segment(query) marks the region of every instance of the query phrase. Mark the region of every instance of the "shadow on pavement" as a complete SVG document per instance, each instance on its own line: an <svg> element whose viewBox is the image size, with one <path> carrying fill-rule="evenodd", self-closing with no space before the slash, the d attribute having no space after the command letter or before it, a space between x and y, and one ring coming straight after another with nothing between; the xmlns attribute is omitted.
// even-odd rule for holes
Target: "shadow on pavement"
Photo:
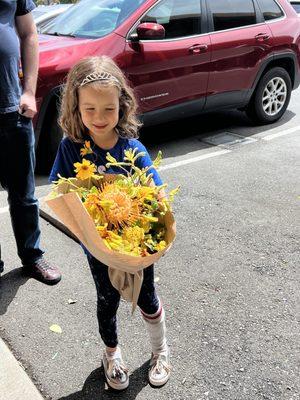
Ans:
<svg viewBox="0 0 300 400"><path fill-rule="evenodd" d="M5 274L2 274L0 278L0 315L4 315L6 312L8 307L15 297L17 292L20 287L26 283L29 278L22 274L22 267L19 267L12 270Z"/></svg>
<svg viewBox="0 0 300 400"><path fill-rule="evenodd" d="M119 392L108 389L107 391L105 388L105 381L103 373L102 367L98 368L91 373L86 380L83 387L81 391L72 394L65 397L61 397L56 400L109 400L113 399L126 400L134 400L143 388L148 385L148 369L149 363L148 361L134 371L130 376L130 383L128 388L124 391Z"/></svg>
<svg viewBox="0 0 300 400"><path fill-rule="evenodd" d="M256 124L249 119L244 112L236 110L222 110L218 112L213 112L162 124L148 127L142 128L140 132L140 137L142 141L150 151L152 145L161 145L176 141L178 144L176 150L177 156L186 154L186 147L182 148L180 143L188 138L199 137L200 139L208 135L218 133L215 131L236 130L243 130L247 129L247 136L251 137L252 135L270 130L285 125L295 117L295 113L288 109L283 117L273 124L261 125Z"/></svg>

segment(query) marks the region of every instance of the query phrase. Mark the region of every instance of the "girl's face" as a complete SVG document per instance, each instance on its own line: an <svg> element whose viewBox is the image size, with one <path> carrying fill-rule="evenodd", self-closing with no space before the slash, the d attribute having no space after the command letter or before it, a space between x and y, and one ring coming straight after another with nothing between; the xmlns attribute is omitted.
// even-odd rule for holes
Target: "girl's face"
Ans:
<svg viewBox="0 0 300 400"><path fill-rule="evenodd" d="M90 85L86 85L79 89L79 109L83 124L85 125L95 142L97 142L113 140L117 135L114 129L117 125L119 120L119 91L117 87L113 86L104 86L96 88Z"/></svg>

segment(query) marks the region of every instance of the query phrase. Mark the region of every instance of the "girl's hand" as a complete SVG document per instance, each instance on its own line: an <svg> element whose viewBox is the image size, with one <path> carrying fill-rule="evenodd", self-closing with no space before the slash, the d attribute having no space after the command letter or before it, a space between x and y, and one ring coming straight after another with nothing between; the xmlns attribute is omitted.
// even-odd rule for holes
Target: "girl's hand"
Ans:
<svg viewBox="0 0 300 400"><path fill-rule="evenodd" d="M166 199L166 193L164 189L163 189L159 191L158 196L158 201L162 201L165 197Z"/></svg>

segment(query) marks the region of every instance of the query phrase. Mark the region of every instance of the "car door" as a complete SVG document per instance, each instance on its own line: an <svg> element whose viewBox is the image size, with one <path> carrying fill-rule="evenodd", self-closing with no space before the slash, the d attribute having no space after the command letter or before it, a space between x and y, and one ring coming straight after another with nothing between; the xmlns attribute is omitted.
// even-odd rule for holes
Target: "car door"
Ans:
<svg viewBox="0 0 300 400"><path fill-rule="evenodd" d="M131 32L132 34L138 23L147 22L154 22L162 25L165 29L165 38L158 40L142 40L137 43L128 40L126 44L126 64L125 69L129 79L133 84L139 102L140 112L144 113L163 108L169 109L169 107L175 106L175 112L179 112L175 105L184 103L189 105L189 109L196 108L199 112L203 107L206 95L210 57L210 42L209 35L203 34L201 30L206 17L201 8L201 0L188 1L182 0L162 0L152 7L142 16Z"/></svg>
<svg viewBox="0 0 300 400"><path fill-rule="evenodd" d="M211 57L211 71L209 76L207 96L206 109L214 109L220 106L237 106L242 105L249 89L251 88L254 82L263 61L270 56L273 42L272 34L269 27L265 22L255 0L207 0L208 15L212 54Z"/></svg>

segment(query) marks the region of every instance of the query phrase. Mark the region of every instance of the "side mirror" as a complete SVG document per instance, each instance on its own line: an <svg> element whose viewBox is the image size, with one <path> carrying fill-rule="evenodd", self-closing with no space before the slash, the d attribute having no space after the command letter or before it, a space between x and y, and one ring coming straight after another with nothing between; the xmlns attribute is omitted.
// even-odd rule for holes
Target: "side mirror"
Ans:
<svg viewBox="0 0 300 400"><path fill-rule="evenodd" d="M159 24L150 22L145 22L140 24L139 24L136 30L136 35L132 35L131 39L135 41L142 40L153 40L164 39L165 37L165 30L163 26Z"/></svg>

